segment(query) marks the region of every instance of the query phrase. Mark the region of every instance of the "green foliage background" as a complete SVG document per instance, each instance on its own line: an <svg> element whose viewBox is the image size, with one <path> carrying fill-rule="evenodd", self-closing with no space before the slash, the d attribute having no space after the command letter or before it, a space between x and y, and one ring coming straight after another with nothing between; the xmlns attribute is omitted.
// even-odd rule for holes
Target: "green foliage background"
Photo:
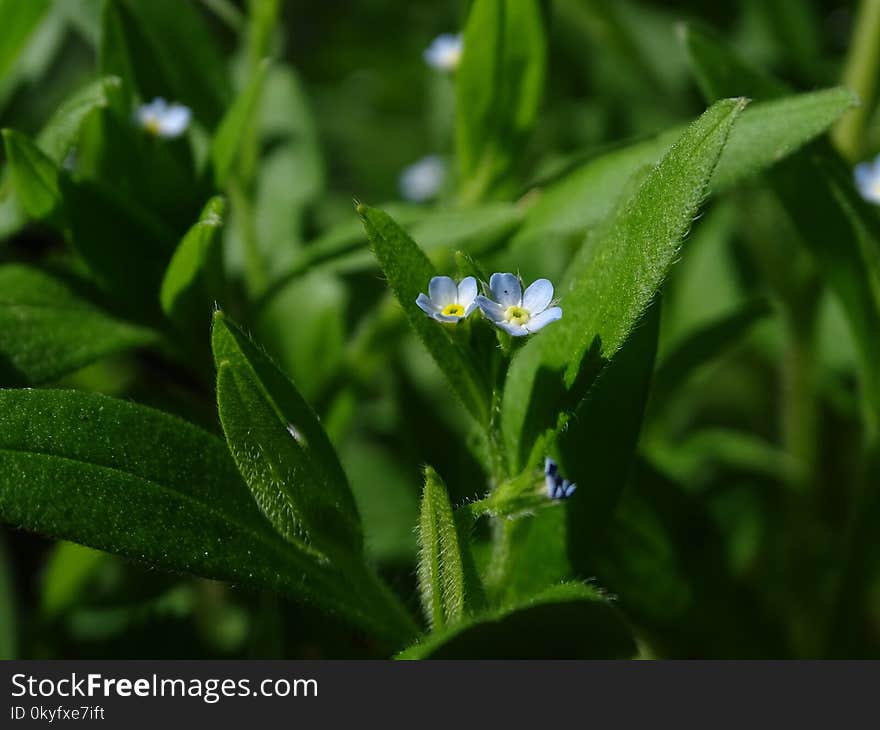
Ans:
<svg viewBox="0 0 880 730"><path fill-rule="evenodd" d="M880 152L880 3L832 1L464 0L447 2L223 0L0 0L0 594L0 657L588 657L877 657L880 653L880 217L853 185L853 165ZM452 328L425 317L414 301L435 274L486 277L495 270L551 279L565 316L523 343L497 337L478 315ZM190 106L194 121L180 139L154 138L133 121L137 106L158 96ZM435 199L421 204L401 200L400 171L425 155L440 155L448 173ZM454 73L428 68L421 53L438 33L463 31L465 51ZM549 454L579 489L564 503L545 497L541 467Z"/></svg>

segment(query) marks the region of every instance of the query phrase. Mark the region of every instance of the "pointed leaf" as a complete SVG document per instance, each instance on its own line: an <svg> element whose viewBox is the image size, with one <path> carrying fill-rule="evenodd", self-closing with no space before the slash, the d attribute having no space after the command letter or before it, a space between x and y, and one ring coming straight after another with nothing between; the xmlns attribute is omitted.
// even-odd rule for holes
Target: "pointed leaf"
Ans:
<svg viewBox="0 0 880 730"><path fill-rule="evenodd" d="M362 552L362 535L359 516L345 475L334 450L317 417L292 383L250 340L218 311L214 318L212 340L215 362L218 370L217 393L220 418L233 458L262 511L279 533L289 540L303 541L339 549L358 555Z"/></svg>
<svg viewBox="0 0 880 730"><path fill-rule="evenodd" d="M537 434L555 426L559 410L575 405L603 363L617 352L661 285L696 214L729 133L745 104L744 100L727 100L716 103L695 121L644 180L632 197L622 204L604 232L586 246L567 272L568 285L559 292L564 315L562 320L529 341L512 362L504 393L502 426L509 453L514 456L514 467L522 463Z"/></svg>
<svg viewBox="0 0 880 730"><path fill-rule="evenodd" d="M34 390L0 390L0 519L9 524L132 558L168 571L189 573L267 588L333 611L391 643L407 640L415 630L411 619L376 578L362 567L348 566L343 570L307 545L282 540L258 511L222 441L185 421L142 406L95 394L72 391Z"/></svg>
<svg viewBox="0 0 880 730"><path fill-rule="evenodd" d="M207 320L211 299L212 286L219 277L218 245L220 233L223 227L226 206L224 198L218 196L209 200L202 212L199 220L187 233L178 246L165 272L160 291L160 301L164 312L172 319L182 324L195 328L199 323Z"/></svg>
<svg viewBox="0 0 880 730"><path fill-rule="evenodd" d="M437 630L460 621L465 611L465 587L463 563L457 529L445 485L432 467L426 467L419 523L419 557L418 576L422 606L432 628Z"/></svg>

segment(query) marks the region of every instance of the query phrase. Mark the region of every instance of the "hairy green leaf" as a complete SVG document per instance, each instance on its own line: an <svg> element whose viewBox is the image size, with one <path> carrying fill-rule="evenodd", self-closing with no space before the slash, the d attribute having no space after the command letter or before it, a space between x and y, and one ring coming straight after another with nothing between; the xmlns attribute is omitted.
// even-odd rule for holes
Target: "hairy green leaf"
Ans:
<svg viewBox="0 0 880 730"><path fill-rule="evenodd" d="M623 203L602 234L590 241L568 270L567 283L560 292L564 318L527 343L512 362L504 393L502 426L508 452L514 459L513 468L522 463L525 448L544 430L555 426L558 413L572 399L576 404L603 362L614 356L648 306L679 251L681 241L692 222L731 129L745 104L744 100L727 100L716 103L691 125L628 200Z"/></svg>
<svg viewBox="0 0 880 730"><path fill-rule="evenodd" d="M398 655L398 659L594 659L629 658L635 654L636 649L630 630L621 616L598 590L588 585L569 583L555 586L523 602L463 622L453 627L427 635L418 643Z"/></svg>
<svg viewBox="0 0 880 730"><path fill-rule="evenodd" d="M333 448L317 417L289 379L221 313L217 312L214 317L212 340L215 362L218 370L217 391L219 414L233 457L262 511L280 534L289 540L309 542L359 555L363 549L360 520L348 482Z"/></svg>
<svg viewBox="0 0 880 730"><path fill-rule="evenodd" d="M536 0L475 0L465 26L462 59L456 75L456 156L463 199L473 201L488 194L497 194L520 155L521 147L535 123L543 90L546 62L546 45L540 3Z"/></svg>
<svg viewBox="0 0 880 730"><path fill-rule="evenodd" d="M73 391L33 390L0 390L0 520L38 532L118 554L170 571L190 573L275 590L330 610L396 645L414 633L412 620L373 575L355 563L342 569L306 544L287 542L275 533L256 507L222 441L184 421L146 407L100 395Z"/></svg>
<svg viewBox="0 0 880 730"><path fill-rule="evenodd" d="M420 593L423 609L432 628L436 630L457 623L462 619L465 609L465 584L463 563L458 533L446 488L442 480L431 467L426 467L419 522L419 555L418 576Z"/></svg>
<svg viewBox="0 0 880 730"><path fill-rule="evenodd" d="M159 339L156 332L118 319L107 313L78 291L85 288L82 283L72 279L64 280L30 267L17 264L0 265L0 379L3 385L37 385L52 381L104 357L129 349L153 344Z"/></svg>
<svg viewBox="0 0 880 730"><path fill-rule="evenodd" d="M437 272L425 254L403 229L386 213L360 204L358 210L377 259L409 321L465 406L481 424L487 420L487 399L488 387L482 374L466 348L456 342L456 327L442 324L428 317L415 303L419 293L427 292L429 281Z"/></svg>

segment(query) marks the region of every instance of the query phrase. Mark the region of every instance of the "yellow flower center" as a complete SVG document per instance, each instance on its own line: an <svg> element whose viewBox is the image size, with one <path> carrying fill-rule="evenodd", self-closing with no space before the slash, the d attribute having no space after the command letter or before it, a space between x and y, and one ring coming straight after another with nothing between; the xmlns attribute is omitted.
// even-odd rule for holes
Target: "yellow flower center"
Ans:
<svg viewBox="0 0 880 730"><path fill-rule="evenodd" d="M448 304L442 309L441 314L445 316L455 316L462 317L464 314L464 308L461 304L452 303Z"/></svg>
<svg viewBox="0 0 880 730"><path fill-rule="evenodd" d="M505 319L509 322L521 326L528 322L530 319L530 313L520 306L515 305L508 308L505 312Z"/></svg>
<svg viewBox="0 0 880 730"><path fill-rule="evenodd" d="M144 127L146 131L150 134L157 136L161 133L161 127L160 122L156 119L147 119L144 123Z"/></svg>

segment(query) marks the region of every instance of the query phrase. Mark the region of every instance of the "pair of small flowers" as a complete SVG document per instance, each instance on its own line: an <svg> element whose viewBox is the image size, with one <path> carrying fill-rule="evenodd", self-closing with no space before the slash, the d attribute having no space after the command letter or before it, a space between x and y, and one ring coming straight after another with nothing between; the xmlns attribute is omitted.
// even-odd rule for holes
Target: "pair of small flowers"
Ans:
<svg viewBox="0 0 880 730"><path fill-rule="evenodd" d="M537 279L523 291L521 278L511 273L494 273L490 278L487 291L492 297L478 294L477 279L472 276L465 277L457 284L448 276L436 276L429 281L428 294L420 293L415 302L429 317L441 322L455 323L468 317L477 308L496 326L513 336L524 336L536 332L562 317L562 309L553 302L554 287L548 279Z"/></svg>

